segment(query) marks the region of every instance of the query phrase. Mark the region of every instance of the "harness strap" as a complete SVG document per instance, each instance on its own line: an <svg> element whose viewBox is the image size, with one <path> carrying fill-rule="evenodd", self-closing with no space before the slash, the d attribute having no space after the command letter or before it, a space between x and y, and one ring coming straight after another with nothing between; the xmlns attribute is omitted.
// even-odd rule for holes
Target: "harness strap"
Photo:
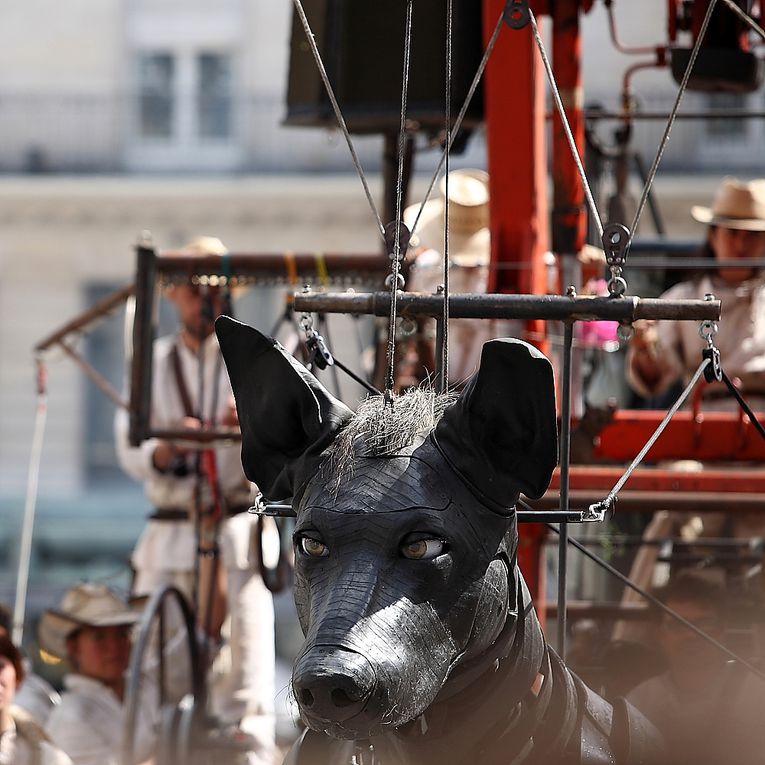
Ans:
<svg viewBox="0 0 765 765"><path fill-rule="evenodd" d="M177 390L179 394L185 415L191 418L195 416L190 396L183 374L177 345L173 345L170 355L171 364L176 384Z"/></svg>

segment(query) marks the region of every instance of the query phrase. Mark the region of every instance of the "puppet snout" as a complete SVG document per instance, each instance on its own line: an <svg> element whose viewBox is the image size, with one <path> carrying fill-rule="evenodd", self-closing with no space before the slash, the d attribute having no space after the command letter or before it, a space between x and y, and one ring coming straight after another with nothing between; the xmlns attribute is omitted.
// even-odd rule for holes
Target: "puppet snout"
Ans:
<svg viewBox="0 0 765 765"><path fill-rule="evenodd" d="M373 692L375 684L375 674L368 660L354 651L332 646L314 646L297 661L293 671L292 683L295 695L302 712L308 718L319 718L324 721L343 722L359 714L364 708Z"/></svg>

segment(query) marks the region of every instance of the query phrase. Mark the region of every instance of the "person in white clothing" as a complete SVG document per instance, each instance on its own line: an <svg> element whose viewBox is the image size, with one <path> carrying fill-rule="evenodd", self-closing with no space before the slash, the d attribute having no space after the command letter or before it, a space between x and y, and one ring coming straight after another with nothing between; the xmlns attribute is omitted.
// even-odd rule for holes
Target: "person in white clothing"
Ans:
<svg viewBox="0 0 765 765"><path fill-rule="evenodd" d="M43 731L24 710L20 709L13 704L17 689L22 685L25 675L21 653L11 641L7 634L0 634L0 765L72 765L70 758L62 751L54 746Z"/></svg>
<svg viewBox="0 0 765 765"><path fill-rule="evenodd" d="M484 170L462 169L449 173L449 224L450 290L455 293L485 293L488 285L490 252L489 212L489 176ZM422 210L419 203L407 207L403 214L404 221L410 228L417 222L410 244L416 256L408 277L407 289L414 292L435 293L443 278L444 223L446 211L446 184L442 178L438 196L426 202ZM477 369L483 343L498 335L497 321L491 320L452 319L449 324L449 383L461 386ZM417 347L410 350L396 381L402 387L417 386L435 366L434 333L430 324L420 323Z"/></svg>
<svg viewBox="0 0 765 765"><path fill-rule="evenodd" d="M25 656L23 662L23 683L15 694L14 705L16 710L25 712L37 725L44 726L52 708L60 701L60 695L45 679L34 673L31 661ZM4 604L0 603L0 634L10 637L12 626L11 610Z"/></svg>
<svg viewBox="0 0 765 765"><path fill-rule="evenodd" d="M218 523L211 518L213 506L209 476L199 465L206 465L192 443L150 438L137 447L128 445L128 412L119 411L115 423L117 451L123 470L144 483L146 494L155 509L131 556L135 573L133 595L148 595L167 583L177 586L193 603L197 554L217 555L221 569L217 598L212 603L211 620L219 624L223 643L210 676L212 710L223 724L237 725L256 739L256 750L249 759L253 765L271 762L274 743L274 659L273 600L258 571L257 517L245 512L254 502L257 491L243 476L239 443L214 448L214 461L223 502L223 516ZM213 329L214 318L224 310L225 302L219 288L188 284L172 284L164 294L175 305L180 325L178 334L158 339L154 344L151 395L151 428L178 430L234 426L238 424L231 389ZM203 236L183 248L186 255L225 256L226 248L219 239ZM197 521L202 532L197 540Z"/></svg>
<svg viewBox="0 0 765 765"><path fill-rule="evenodd" d="M719 188L711 208L696 206L691 210L694 219L708 224L706 251L711 258L724 261L740 260L742 267L717 268L695 279L679 283L661 296L668 299L704 299L706 294L714 294L722 303L722 316L715 342L721 353L721 362L729 377L739 377L745 398L752 399L755 410L765 403L765 278L761 268L746 268L746 261L765 259L765 179L744 183L727 177ZM663 320L636 322L634 336L627 358L628 380L636 392L647 397L661 395L680 379L686 384L701 363L705 341L699 336L697 323ZM710 384L704 391L706 409L735 411L736 403L722 384Z"/></svg>
<svg viewBox="0 0 765 765"><path fill-rule="evenodd" d="M72 669L64 678L65 689L60 702L49 715L45 728L52 741L69 755L75 765L119 765L123 736L126 675L130 659L132 628L141 616L115 593L102 584L87 583L75 586L64 595L60 610L45 610L39 626L39 639L41 647L50 654L68 662ZM147 685L144 689L147 701L139 703L135 738L136 763L149 762L154 750L159 712L155 702L156 692Z"/></svg>

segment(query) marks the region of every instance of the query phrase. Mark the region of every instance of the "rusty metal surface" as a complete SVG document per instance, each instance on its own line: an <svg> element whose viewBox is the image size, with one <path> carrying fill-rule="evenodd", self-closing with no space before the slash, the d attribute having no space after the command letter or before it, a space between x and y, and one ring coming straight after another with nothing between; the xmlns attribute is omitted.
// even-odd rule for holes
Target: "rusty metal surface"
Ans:
<svg viewBox="0 0 765 765"><path fill-rule="evenodd" d="M123 304L134 292L134 285L129 285L110 294L98 302L92 307L71 320L36 344L34 348L35 352L43 352L67 337L70 333L86 330L94 322L100 319Z"/></svg>
<svg viewBox="0 0 765 765"><path fill-rule="evenodd" d="M391 267L387 257L379 254L297 253L292 252L249 254L232 253L224 258L219 256L190 256L182 251L163 251L158 254L156 267L159 275L169 280L178 279L190 280L195 276L230 276L246 282L277 279L289 283L320 282L339 277L345 278L354 275L382 282Z"/></svg>
<svg viewBox="0 0 765 765"><path fill-rule="evenodd" d="M760 500L765 506L765 472L759 464L750 466L716 467L705 466L704 470L691 471L679 469L641 467L635 470L626 485L628 490L663 493L690 492L706 493L729 492L738 496L762 493ZM570 469L570 487L576 490L609 490L625 470L622 465L604 466L593 466L573 465ZM550 489L557 489L560 481L559 470L555 470Z"/></svg>
<svg viewBox="0 0 765 765"><path fill-rule="evenodd" d="M649 461L692 459L703 461L720 461L765 462L765 442L756 431L747 418L735 412L706 412L702 411L696 418L691 411L679 411L674 417L645 458ZM599 443L595 448L595 457L616 462L632 460L654 431L664 415L662 411L645 410L618 412L611 423L604 428L599 437Z"/></svg>
<svg viewBox="0 0 765 765"><path fill-rule="evenodd" d="M721 305L719 300L672 300L631 297L612 298L608 297L571 297L555 295L453 294L449 297L449 313L451 318L578 320L609 320L627 322L638 319L715 320L720 318ZM319 293L312 292L294 295L295 310L325 313L369 314L377 316L388 316L391 296L386 292L363 293ZM444 309L442 296L422 293L401 293L397 299L399 315L412 317L417 316L439 317Z"/></svg>
<svg viewBox="0 0 765 765"><path fill-rule="evenodd" d="M696 513L714 512L737 513L765 512L765 500L762 493L730 493L725 487L719 487L716 492L625 490L620 492L616 506L616 513L631 512L639 512L652 513L659 510L678 511ZM601 500L609 489L598 491L591 490L570 490L569 495L572 509L585 508ZM559 492L553 489L539 500L531 501L527 500L529 505L538 510L553 510L559 505Z"/></svg>
<svg viewBox="0 0 765 765"><path fill-rule="evenodd" d="M129 419L129 441L132 446L138 446L147 436L149 427L151 406L151 383L153 360L153 345L155 330L153 323L157 276L156 268L157 262L156 253L152 246L140 244L136 247L137 265L135 286L136 304L133 331L133 347L130 380Z"/></svg>

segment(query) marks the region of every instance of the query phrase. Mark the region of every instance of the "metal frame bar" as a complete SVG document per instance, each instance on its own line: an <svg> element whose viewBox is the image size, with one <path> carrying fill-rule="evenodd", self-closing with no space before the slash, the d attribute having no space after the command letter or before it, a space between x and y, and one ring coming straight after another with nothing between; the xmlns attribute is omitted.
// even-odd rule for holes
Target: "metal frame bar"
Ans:
<svg viewBox="0 0 765 765"><path fill-rule="evenodd" d="M640 319L665 319L698 321L707 320L718 321L721 313L721 302L717 300L672 300L632 297L574 297L554 295L504 294L466 294L452 293L449 298L451 318L555 320L567 321L603 319L628 323ZM387 316L390 308L390 295L384 292L366 293L324 293L306 292L295 295L294 306L297 311L328 313L342 313ZM423 293L401 293L397 299L400 316L438 318L442 314L443 296Z"/></svg>
<svg viewBox="0 0 765 765"><path fill-rule="evenodd" d="M562 355L561 428L560 433L560 475L559 508L564 519L569 510L569 476L571 421L571 390L573 333L574 321L566 321L564 325L564 341ZM568 520L561 520L559 526L560 530L558 552L559 557L557 598L559 617L557 627L557 647L559 655L565 662L566 654L566 621L567 577Z"/></svg>
<svg viewBox="0 0 765 765"><path fill-rule="evenodd" d="M155 430L150 427L151 399L151 381L153 362L153 343L156 334L157 290L162 281L184 280L188 283L216 277L222 285L230 278L233 286L241 280L250 283L293 285L310 281L322 283L340 278L363 284L384 280L389 268L387 256L332 253L231 254L223 258L219 256L198 257L179 251L158 251L147 239L136 246L136 275L134 287L125 290L125 296L134 291L136 304L133 332L133 352L130 378L129 415L129 443L135 447L151 436L206 445L231 442L241 438L237 429L221 428L212 431Z"/></svg>

